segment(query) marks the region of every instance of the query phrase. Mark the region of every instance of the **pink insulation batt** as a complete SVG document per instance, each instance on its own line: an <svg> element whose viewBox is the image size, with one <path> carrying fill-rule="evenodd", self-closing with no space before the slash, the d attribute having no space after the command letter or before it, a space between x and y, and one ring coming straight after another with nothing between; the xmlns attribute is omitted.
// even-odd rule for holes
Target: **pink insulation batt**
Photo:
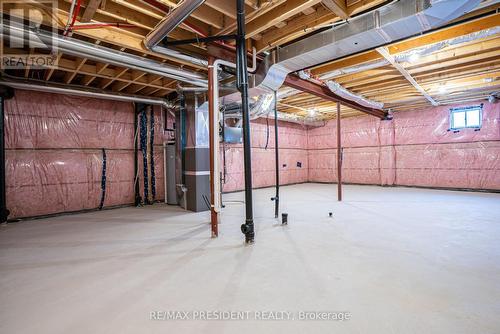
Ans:
<svg viewBox="0 0 500 334"><path fill-rule="evenodd" d="M134 203L133 181L134 177L134 161L133 157L134 137L134 108L132 103L117 102L113 101L16 90L15 98L5 101L7 206L11 213L9 218L24 217L97 208L101 199L102 148L106 148L107 160L107 174L105 206L110 206ZM155 114L157 134L155 151L157 198L163 198L163 160L161 147L163 132L162 114L158 110Z"/></svg>
<svg viewBox="0 0 500 334"><path fill-rule="evenodd" d="M308 181L307 133L307 129L300 125L287 122L279 122L279 149L280 171L280 183L284 184L303 183ZM252 163L253 187L257 188L271 186L275 184L275 178L274 121L269 119L269 136L267 149L266 150L267 127L265 119L259 119L252 122L251 127ZM244 189L243 148L242 144L229 144L220 146L222 162L222 152L225 148L226 154L226 166L227 170L226 181L223 185L223 192L235 191ZM297 167L299 162L302 167Z"/></svg>
<svg viewBox="0 0 500 334"><path fill-rule="evenodd" d="M500 190L500 104L484 103L482 125L480 132L473 129L463 129L458 132L449 131L449 108L454 107L476 105L483 102L479 101L459 105L434 107L421 110L395 112L393 121L381 121L373 117L365 116L342 119L342 141L344 149L343 182L366 184L416 186L446 188L462 188L492 190ZM308 129L309 182L336 182L336 122L329 122L325 127Z"/></svg>
<svg viewBox="0 0 500 334"><path fill-rule="evenodd" d="M107 150L107 176L105 206L131 204L134 200L133 168L134 126L134 106L129 103L16 90L16 96L5 103L7 207L11 212L10 218L25 217L98 208L101 196L102 148ZM484 103L481 131L464 129L457 132L449 131L449 108L480 104L480 101L460 105L396 112L392 121L382 121L372 116L364 116L342 119L343 167L343 179L344 183L500 190L500 104ZM280 177L281 185L308 182L336 182L336 122L332 121L321 127L310 128L287 122L279 122L280 164ZM255 188L273 186L275 182L274 121L260 119L252 122L251 130L253 183ZM221 155L225 149L227 174L223 189L224 193L244 189L243 158L243 145L221 143ZM162 144L168 137L163 130L164 116L159 107L155 107L155 148L156 200L164 199L163 160ZM142 157L139 151L139 171L141 191L143 197Z"/></svg>

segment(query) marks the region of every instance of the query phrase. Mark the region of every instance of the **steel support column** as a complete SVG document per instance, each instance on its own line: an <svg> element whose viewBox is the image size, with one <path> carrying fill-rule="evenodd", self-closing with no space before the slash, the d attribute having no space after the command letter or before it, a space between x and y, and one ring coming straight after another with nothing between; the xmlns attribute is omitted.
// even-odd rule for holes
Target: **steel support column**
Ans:
<svg viewBox="0 0 500 334"><path fill-rule="evenodd" d="M241 230L245 235L245 239L246 243L254 243L254 237L253 207L252 192L252 176L250 130L249 106L248 101L248 84L247 61L247 55L245 35L245 4L244 0L237 0L237 37L236 41L237 65L237 87L241 94L243 121L243 137L244 159L245 194L246 218L245 223L241 225Z"/></svg>

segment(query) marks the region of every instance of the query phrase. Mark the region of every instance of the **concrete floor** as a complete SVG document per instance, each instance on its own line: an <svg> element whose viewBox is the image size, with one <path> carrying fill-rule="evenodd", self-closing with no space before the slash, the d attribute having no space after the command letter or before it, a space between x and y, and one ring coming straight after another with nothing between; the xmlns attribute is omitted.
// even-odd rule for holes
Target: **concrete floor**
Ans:
<svg viewBox="0 0 500 334"><path fill-rule="evenodd" d="M17 223L0 227L0 333L274 333L281 331L292 333L500 333L500 194L494 194L364 186L345 186L345 202L340 204L334 201L335 185L303 184L282 188L283 211L289 212L289 226L281 226L273 217L272 189L255 190L256 244L246 247L239 229L244 212L243 193L226 194L227 207L224 211L220 239L209 239L208 213L188 213L178 208L160 205L144 208L128 208ZM150 311L249 311L249 321L150 320ZM345 321L297 321L301 311L349 312L352 319ZM295 319L290 321L254 320L255 311L289 311ZM328 218L328 211L334 211L334 218Z"/></svg>

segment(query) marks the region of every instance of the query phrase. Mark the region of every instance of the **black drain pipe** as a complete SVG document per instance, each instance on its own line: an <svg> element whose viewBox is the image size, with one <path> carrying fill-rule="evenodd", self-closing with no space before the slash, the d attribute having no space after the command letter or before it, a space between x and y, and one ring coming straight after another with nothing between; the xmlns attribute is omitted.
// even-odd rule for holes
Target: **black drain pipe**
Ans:
<svg viewBox="0 0 500 334"><path fill-rule="evenodd" d="M6 189L5 156L5 152L4 113L4 100L13 97L14 92L11 88L5 87L1 87L0 94L0 223L6 222L8 217L10 213L6 205Z"/></svg>
<svg viewBox="0 0 500 334"><path fill-rule="evenodd" d="M241 225L241 230L245 235L245 239L246 243L254 243L254 237L253 207L252 192L252 180L251 157L250 126L248 98L248 84L247 61L247 54L245 36L245 5L244 0L237 0L237 32L236 45L237 67L237 87L241 94L243 122L243 137L244 159L245 193L246 217L245 223Z"/></svg>
<svg viewBox="0 0 500 334"><path fill-rule="evenodd" d="M279 212L279 187L280 183L279 174L279 153L278 130L278 114L277 91L275 91L274 96L274 117L275 127L274 125L275 133L275 156L276 182L275 189L276 191L274 199L275 203L275 218L278 218Z"/></svg>

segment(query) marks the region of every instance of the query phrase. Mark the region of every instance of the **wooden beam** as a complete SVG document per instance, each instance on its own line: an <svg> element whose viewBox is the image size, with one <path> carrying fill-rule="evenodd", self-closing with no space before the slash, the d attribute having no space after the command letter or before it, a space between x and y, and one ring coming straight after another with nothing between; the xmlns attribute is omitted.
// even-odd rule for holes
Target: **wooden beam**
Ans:
<svg viewBox="0 0 500 334"><path fill-rule="evenodd" d="M192 17L197 19L218 29L223 29L225 25L234 21L233 19L225 18L223 14L216 10L212 8L205 5L202 5L195 10L191 15Z"/></svg>
<svg viewBox="0 0 500 334"><path fill-rule="evenodd" d="M277 7L273 10L259 17L247 24L246 31L247 39L279 23L284 21L293 16L319 3L321 0L290 0Z"/></svg>
<svg viewBox="0 0 500 334"><path fill-rule="evenodd" d="M340 20L340 18L327 9L322 6L317 8L316 12L306 16L299 16L287 24L287 26L279 29L270 29L262 34L261 40L256 41L255 46L258 52L261 52L270 49L287 41L309 32L313 31L319 26Z"/></svg>
<svg viewBox="0 0 500 334"><path fill-rule="evenodd" d="M120 69L117 69L116 68L115 73L113 78L106 79L102 82L100 87L101 89L105 89L106 88L118 78L119 78L123 75L128 71L128 68L124 68Z"/></svg>
<svg viewBox="0 0 500 334"><path fill-rule="evenodd" d="M345 0L323 0L322 3L335 14L343 19L345 19L349 18L349 16L347 6Z"/></svg>
<svg viewBox="0 0 500 334"><path fill-rule="evenodd" d="M70 72L66 75L64 80L66 84L70 84L71 82L78 73L82 67L85 63L87 59L88 58L77 58L77 61L76 66L73 73Z"/></svg>
<svg viewBox="0 0 500 334"><path fill-rule="evenodd" d="M52 77L53 73L57 68L57 66L53 66L45 71L45 73L44 80L48 81ZM63 54L60 51L57 55L56 61L56 65L58 63L61 58Z"/></svg>
<svg viewBox="0 0 500 334"><path fill-rule="evenodd" d="M233 19L236 19L236 1L216 0L206 0L205 3L208 6L228 16Z"/></svg>
<svg viewBox="0 0 500 334"><path fill-rule="evenodd" d="M314 82L302 79L295 75L288 75L285 80L284 84L292 88L317 96L326 100L343 103L342 104L370 115L383 119L386 117L386 113L382 110L363 106L357 103L339 96L335 94L327 87Z"/></svg>
<svg viewBox="0 0 500 334"><path fill-rule="evenodd" d="M143 44L144 36L125 30L113 27L105 27L98 29L90 29L76 30L74 35L79 35L115 45L150 55L152 55L153 53L146 49ZM186 65L190 68L196 68L206 70L206 67L195 65L189 62L176 59L177 58L169 57L164 55L154 54L158 58L168 59L176 63ZM58 23L60 28L64 27L68 19L68 13L60 9L57 13ZM189 38L194 36L192 33Z"/></svg>
<svg viewBox="0 0 500 334"><path fill-rule="evenodd" d="M380 47L375 50L379 53L397 69L423 96L434 106L438 106L440 104L434 100L416 81L404 67L396 61L394 57L389 53L389 50L385 47Z"/></svg>
<svg viewBox="0 0 500 334"><path fill-rule="evenodd" d="M262 4L259 9L246 15L246 24L274 9L278 6L286 2L286 0L270 0ZM216 34L219 35L229 34L236 30L236 20L230 19L231 23L228 23L228 19L229 18L225 17L225 28L220 31Z"/></svg>
<svg viewBox="0 0 500 334"><path fill-rule="evenodd" d="M100 4L101 4L101 0L89 0L89 1L82 16L80 20L82 22L90 22L95 14Z"/></svg>

